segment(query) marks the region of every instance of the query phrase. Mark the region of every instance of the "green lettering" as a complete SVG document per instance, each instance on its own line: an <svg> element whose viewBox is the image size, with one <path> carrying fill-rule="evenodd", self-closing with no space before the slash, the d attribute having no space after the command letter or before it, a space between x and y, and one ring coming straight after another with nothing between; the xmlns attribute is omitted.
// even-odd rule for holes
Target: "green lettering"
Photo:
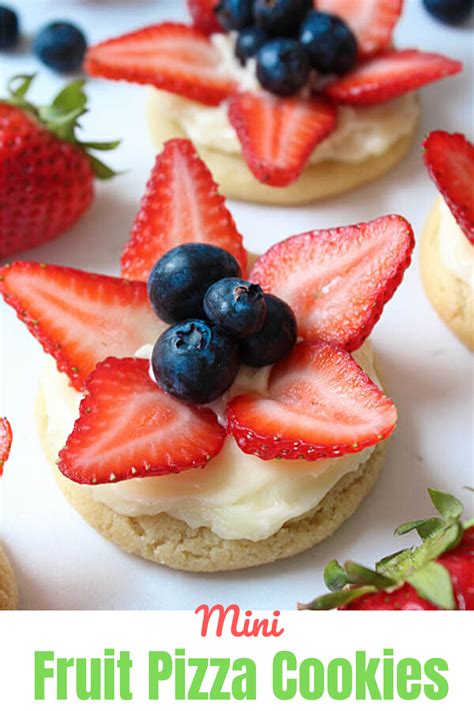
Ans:
<svg viewBox="0 0 474 711"><path fill-rule="evenodd" d="M78 699L82 701L91 700L101 700L101 660L96 658L90 659L90 686L88 689L87 678L87 671L89 660L80 657L76 661L76 695Z"/></svg>
<svg viewBox="0 0 474 711"><path fill-rule="evenodd" d="M281 651L276 654L273 660L273 692L276 697L281 700L289 700L294 698L297 692L297 683L295 679L287 679L288 672L297 670L297 661L295 655L288 651Z"/></svg>
<svg viewBox="0 0 474 711"><path fill-rule="evenodd" d="M384 656L383 667L383 692L384 690L383 699L386 700L394 700L394 662L393 657L394 653L393 649L383 649Z"/></svg>
<svg viewBox="0 0 474 711"><path fill-rule="evenodd" d="M237 700L256 700L256 696L257 690L256 686L257 682L256 667L255 662L249 658L240 658L235 660L232 667L232 671L243 671L243 673L238 675L233 679L232 686L232 697Z"/></svg>
<svg viewBox="0 0 474 711"><path fill-rule="evenodd" d="M419 697L421 690L421 684L412 682L420 682L421 678L421 666L419 661L413 658L405 658L400 661L397 666L397 688L398 696L404 700L414 700Z"/></svg>
<svg viewBox="0 0 474 711"><path fill-rule="evenodd" d="M365 700L368 694L370 699L375 700L381 700L382 698L376 678L376 674L380 661L378 658L370 658L367 662L367 655L365 651L356 651L355 660L356 700Z"/></svg>
<svg viewBox="0 0 474 711"><path fill-rule="evenodd" d="M117 668L119 669L120 689L120 698L123 700L132 700L133 697L130 686L130 671L133 665L129 651L121 651L117 663Z"/></svg>
<svg viewBox="0 0 474 711"><path fill-rule="evenodd" d="M325 671L323 663L318 658L307 658L301 663L299 676L300 678L300 693L303 698L309 700L317 700L321 698L324 692L325 686Z"/></svg>
<svg viewBox="0 0 474 711"><path fill-rule="evenodd" d="M186 700L186 670L185 649L175 649L175 700Z"/></svg>
<svg viewBox="0 0 474 711"><path fill-rule="evenodd" d="M230 699L230 692L224 691L222 690L225 683L230 666L230 660L227 658L210 658L210 666L215 667L216 666L218 670L213 683L209 697L212 700L226 700Z"/></svg>
<svg viewBox="0 0 474 711"><path fill-rule="evenodd" d="M341 658L335 658L328 664L327 679L328 695L335 700L345 700L349 698L352 692L352 666L348 659Z"/></svg>
<svg viewBox="0 0 474 711"><path fill-rule="evenodd" d="M45 662L53 662L55 657L54 652L50 651L42 651L34 653L34 696L35 700L45 700L45 679L54 677L54 671L52 667L47 667Z"/></svg>
<svg viewBox="0 0 474 711"><path fill-rule="evenodd" d="M65 658L58 658L57 661L57 695L56 693L57 700L67 700L67 693L68 681L67 677L69 668L74 667L75 660L73 658L69 659Z"/></svg>
<svg viewBox="0 0 474 711"><path fill-rule="evenodd" d="M150 652L149 655L148 673L149 689L149 700L159 700L159 688L160 682L169 680L172 674L173 666L171 655L164 651L159 652Z"/></svg>
<svg viewBox="0 0 474 711"><path fill-rule="evenodd" d="M425 684L424 691L427 698L431 700L441 700L447 697L449 690L448 680L443 675L439 673L440 671L444 672L448 672L448 665L447 661L441 658L432 658L427 660L424 667L424 671L426 675L434 684Z"/></svg>
<svg viewBox="0 0 474 711"><path fill-rule="evenodd" d="M208 692L201 690L202 686L209 663L209 659L197 658L191 658L187 661L190 667L195 667L196 669L194 676L191 682L188 694L188 700L204 700L209 698Z"/></svg>

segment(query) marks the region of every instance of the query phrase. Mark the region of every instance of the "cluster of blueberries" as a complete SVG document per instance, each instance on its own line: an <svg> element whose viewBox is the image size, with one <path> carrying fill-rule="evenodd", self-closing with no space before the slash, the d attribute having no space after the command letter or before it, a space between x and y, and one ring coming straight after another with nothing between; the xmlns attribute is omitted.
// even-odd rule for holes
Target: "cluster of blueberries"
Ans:
<svg viewBox="0 0 474 711"><path fill-rule="evenodd" d="M71 23L64 21L56 21L44 26L36 35L33 42L33 50L36 56L48 67L58 72L67 73L79 71L82 65L87 46L86 38L81 30ZM18 44L20 37L20 25L17 13L10 7L0 5L0 50L8 50L13 48Z"/></svg>
<svg viewBox="0 0 474 711"><path fill-rule="evenodd" d="M215 12L221 26L226 30L238 32L235 53L243 66L250 57L255 57L257 78L262 87L272 93L281 96L290 96L296 94L307 84L312 69L321 74L341 75L351 70L357 61L358 45L354 33L340 17L313 9L313 0L219 0L215 8ZM473 0L422 0L426 8L436 18L447 23L457 24L468 18L473 6Z"/></svg>
<svg viewBox="0 0 474 711"><path fill-rule="evenodd" d="M339 17L313 9L313 0L219 0L215 10L218 20L224 29L238 32L235 51L243 66L251 56L256 58L256 74L261 86L272 93L281 96L294 95L307 84L312 68L322 74L344 74L352 68L357 60L358 49L357 40L348 25Z"/></svg>
<svg viewBox="0 0 474 711"><path fill-rule="evenodd" d="M187 243L171 249L154 265L148 280L148 293L151 304L160 319L173 325L161 334L153 349L151 363L156 382L166 391L179 399L196 404L208 403L221 396L234 382L241 363L254 367L262 367L276 362L288 354L296 343L297 327L294 313L284 301L270 294L265 294L259 286L241 278L241 269L236 259L226 251L214 246L198 243Z"/></svg>

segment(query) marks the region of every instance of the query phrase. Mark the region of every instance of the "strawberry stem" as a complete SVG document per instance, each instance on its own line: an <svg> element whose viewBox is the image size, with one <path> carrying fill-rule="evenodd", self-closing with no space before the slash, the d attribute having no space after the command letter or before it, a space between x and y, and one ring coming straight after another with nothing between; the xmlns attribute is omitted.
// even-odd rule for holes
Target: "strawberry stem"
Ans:
<svg viewBox="0 0 474 711"><path fill-rule="evenodd" d="M37 75L17 75L11 78L7 85L9 97L0 101L17 107L29 113L43 124L45 128L59 138L76 146L86 154L89 158L94 175L101 180L109 179L117 175L115 171L97 158L91 151L109 151L114 149L120 144L120 140L104 142L98 141L80 141L76 135L76 129L80 127L78 119L88 111L87 104L87 96L84 90L85 81L81 79L75 80L64 86L54 98L51 105L37 106L27 100L26 96L36 76Z"/></svg>

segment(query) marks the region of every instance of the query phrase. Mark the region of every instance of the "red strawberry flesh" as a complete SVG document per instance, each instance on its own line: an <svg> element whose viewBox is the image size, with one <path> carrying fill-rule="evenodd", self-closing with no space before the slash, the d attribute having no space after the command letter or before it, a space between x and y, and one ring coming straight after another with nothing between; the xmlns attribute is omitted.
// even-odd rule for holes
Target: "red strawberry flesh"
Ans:
<svg viewBox="0 0 474 711"><path fill-rule="evenodd" d="M207 243L224 249L231 253L240 263L244 276L247 270L247 258L241 237L209 170L197 154L191 142L184 139L175 139L167 142L163 151L157 158L140 209L133 226L130 240L125 247L122 256L122 274L128 278L146 281L153 265L168 251L175 246L189 242Z"/></svg>
<svg viewBox="0 0 474 711"><path fill-rule="evenodd" d="M72 226L89 207L93 199L93 174L89 157L75 145L61 140L19 108L0 102L0 201L1 215L0 238L0 259L36 246L51 240Z"/></svg>
<svg viewBox="0 0 474 711"><path fill-rule="evenodd" d="M8 459L10 452L12 441L12 432L10 424L6 417L2 417L0 420L0 477L3 473L3 469L4 465Z"/></svg>
<svg viewBox="0 0 474 711"><path fill-rule="evenodd" d="M356 36L359 47L359 53L363 56L372 56L387 48L391 43L394 28L402 12L403 0L315 0L314 5L320 11L339 16L344 20Z"/></svg>
<svg viewBox="0 0 474 711"><path fill-rule="evenodd" d="M262 288L286 301L294 311L297 318L299 336L305 338L320 338L335 342L349 350L355 350L363 343L380 317L384 306L397 288L410 261L414 243L413 231L405 218L390 214L367 223L305 233L290 238L272 247L256 262L249 279L260 284Z"/></svg>
<svg viewBox="0 0 474 711"><path fill-rule="evenodd" d="M223 32L223 29L220 25L216 17L214 10L219 0L187 0L188 9L193 20L193 26L205 34L211 34L217 32Z"/></svg>
<svg viewBox="0 0 474 711"><path fill-rule="evenodd" d="M79 416L63 450L59 454L59 468L65 476L81 484L98 484L111 483L133 478L158 476L204 466L221 450L226 434L210 409L193 407L170 396L150 379L148 360L129 358L121 359L109 358L97 366L86 382L86 395L81 403Z"/></svg>
<svg viewBox="0 0 474 711"><path fill-rule="evenodd" d="M58 369L66 373L75 388L81 389L87 377L99 362L111 354L120 357L133 355L142 344L154 342L164 327L149 305L145 284L108 276L92 274L71 268L27 262L16 262L0 269L0 292L46 351L56 359Z"/></svg>
<svg viewBox="0 0 474 711"><path fill-rule="evenodd" d="M174 23L164 23L150 26L98 44L88 50L85 62L85 69L90 75L142 84L148 84L209 105L217 105L234 91L235 83L230 77L222 73L218 52L206 36L195 28L184 24Z"/></svg>
<svg viewBox="0 0 474 711"><path fill-rule="evenodd" d="M462 63L439 54L421 52L415 49L406 49L398 51L389 51L360 64L355 69L326 87L325 92L331 99L338 103L357 105L370 105L382 103L418 89L427 84L460 72L462 68Z"/></svg>
<svg viewBox="0 0 474 711"><path fill-rule="evenodd" d="M474 244L474 145L468 141L461 133L452 134L439 130L430 133L424 141L424 160L432 178L448 205L457 222L469 240Z"/></svg>
<svg viewBox="0 0 474 711"><path fill-rule="evenodd" d="M251 171L260 182L277 187L287 186L298 178L316 146L333 131L336 125L337 109L321 99L305 100L298 98L282 99L263 92L258 93L244 92L230 98L228 111L229 119L236 132L242 147L244 157Z"/></svg>
<svg viewBox="0 0 474 711"><path fill-rule="evenodd" d="M437 561L446 568L450 574L454 593L458 609L463 610L474 610L474 525L466 530L460 543L457 547L443 554Z"/></svg>
<svg viewBox="0 0 474 711"><path fill-rule="evenodd" d="M337 457L356 452L373 445L390 436L396 424L397 415L394 404L370 379L348 353L336 345L321 341L303 341L296 345L291 354L272 369L268 393L265 397L255 394L237 396L230 403L227 411L228 429L244 452L266 459L276 458L316 460Z"/></svg>

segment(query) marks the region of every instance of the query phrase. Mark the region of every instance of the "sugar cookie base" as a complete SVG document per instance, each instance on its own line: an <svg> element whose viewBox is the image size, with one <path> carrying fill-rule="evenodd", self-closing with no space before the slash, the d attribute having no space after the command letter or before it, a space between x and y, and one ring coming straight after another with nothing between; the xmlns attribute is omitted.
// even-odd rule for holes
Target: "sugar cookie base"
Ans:
<svg viewBox="0 0 474 711"><path fill-rule="evenodd" d="M375 180L393 168L405 155L413 143L417 130L416 122L411 131L397 141L384 153L356 163L329 160L307 167L297 181L284 188L276 188L262 184L253 176L242 156L232 155L214 150L194 142L198 152L209 168L222 193L227 197L248 202L282 205L295 205L308 203L346 192L365 183ZM150 87L148 94L147 107L147 119L153 145L157 152L162 150L164 142L171 138L188 137L172 117L166 114L167 109L164 105L159 92Z"/></svg>
<svg viewBox="0 0 474 711"><path fill-rule="evenodd" d="M55 465L58 449L62 444L51 440L47 430L48 418L44 400L40 391L36 405L36 416L39 435L47 457L54 469L58 483L63 493L84 519L106 538L126 551L163 565L182 570L197 572L213 572L238 569L261 565L305 551L329 536L348 518L352 515L372 488L382 468L385 455L385 442L378 444L369 460L355 471L346 474L324 498L316 508L304 515L288 522L275 534L265 540L254 542L246 539L234 540L224 540L205 527L195 529L165 513L152 516L142 516L132 517L117 513L102 503L95 501L86 489L64 477Z"/></svg>
<svg viewBox="0 0 474 711"><path fill-rule="evenodd" d="M2 547L0 545L0 610L13 610L18 608L19 600L17 585L14 573L9 561Z"/></svg>
<svg viewBox="0 0 474 711"><path fill-rule="evenodd" d="M428 298L443 321L470 350L474 350L474 295L472 289L444 266L441 259L438 236L440 221L440 200L437 200L430 213L424 229L421 245L420 262L422 281Z"/></svg>

